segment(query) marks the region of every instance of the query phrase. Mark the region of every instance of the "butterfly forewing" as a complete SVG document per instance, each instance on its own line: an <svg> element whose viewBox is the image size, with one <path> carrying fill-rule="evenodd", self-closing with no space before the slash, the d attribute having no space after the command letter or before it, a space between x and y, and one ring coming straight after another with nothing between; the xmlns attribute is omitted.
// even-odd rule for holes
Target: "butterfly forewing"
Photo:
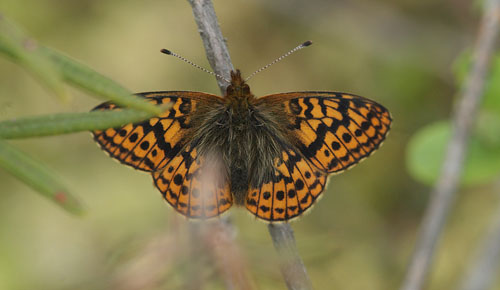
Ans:
<svg viewBox="0 0 500 290"><path fill-rule="evenodd" d="M387 109L373 101L359 96L349 94L332 92L299 92L270 95L259 99L258 103L269 104L281 103L288 116L288 129L296 136L298 141L296 145L304 157L319 169L327 173L340 172L352 166L368 156L380 146L390 128L391 118Z"/></svg>
<svg viewBox="0 0 500 290"><path fill-rule="evenodd" d="M214 95L201 93L185 92L156 92L154 93L142 93L137 95L145 98L155 104L162 104L171 103L172 107L160 116L137 124L128 124L119 128L112 128L105 130L97 130L92 132L97 143L112 157L118 160L122 163L133 167L133 168L151 172L162 168L173 158L178 154L187 143L189 138L188 133L191 126L191 118L200 103L220 102L220 98ZM121 108L114 104L107 102L98 106L93 110L118 110Z"/></svg>

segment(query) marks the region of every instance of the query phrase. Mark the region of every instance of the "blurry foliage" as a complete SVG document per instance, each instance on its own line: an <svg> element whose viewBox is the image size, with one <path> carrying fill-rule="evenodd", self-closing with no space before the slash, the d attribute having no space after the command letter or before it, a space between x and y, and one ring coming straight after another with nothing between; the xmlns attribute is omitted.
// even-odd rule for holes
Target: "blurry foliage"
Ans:
<svg viewBox="0 0 500 290"><path fill-rule="evenodd" d="M0 14L0 52L36 76L42 84L49 88L64 100L68 98L63 80L75 86L134 109L125 109L118 112L98 112L58 114L27 118L17 118L13 120L0 121L0 138L22 138L61 134L115 127L131 122L141 121L161 113L164 108L158 108L134 96L125 89L115 82L105 77L59 53L41 46L34 40L25 35L19 28ZM23 182L27 184L40 193L48 197L70 212L79 213L83 210L76 199L63 187L62 182L58 177L42 164L16 149L0 139L0 166Z"/></svg>
<svg viewBox="0 0 500 290"><path fill-rule="evenodd" d="M500 176L500 72L500 55L496 55L491 67L491 71L487 79L484 96L476 126L470 141L463 174L461 181L466 185L475 185L487 183L498 180ZM439 175L447 144L451 136L450 121L437 121L418 130L410 140L408 145L407 162L409 171L415 179L428 185L434 184ZM459 57L455 65L455 73L457 81L457 87L461 86L468 71L471 60L470 53L466 52Z"/></svg>

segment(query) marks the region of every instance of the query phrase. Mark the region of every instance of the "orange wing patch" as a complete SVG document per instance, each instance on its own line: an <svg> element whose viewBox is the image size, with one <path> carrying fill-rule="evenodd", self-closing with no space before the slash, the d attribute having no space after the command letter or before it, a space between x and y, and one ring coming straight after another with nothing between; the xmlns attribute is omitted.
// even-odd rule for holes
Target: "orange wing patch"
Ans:
<svg viewBox="0 0 500 290"><path fill-rule="evenodd" d="M298 149L315 166L325 172L340 172L356 164L377 149L385 138L390 128L391 118L387 109L371 100L358 96L348 94L329 92L298 92L272 95L261 98L261 102L275 103L281 101L289 117L290 123L288 127L299 139Z"/></svg>
<svg viewBox="0 0 500 290"><path fill-rule="evenodd" d="M136 124L128 124L119 128L113 128L105 130L97 130L92 132L97 143L112 157L118 160L122 163L133 167L133 168L151 172L163 168L172 158L178 154L187 143L186 136L190 127L191 114L195 112L200 102L213 102L213 100L220 101L218 96L201 93L181 92L159 92L157 93L143 93L139 95L156 104L172 103L172 108L168 110L158 117ZM98 106L93 110L118 110L121 108L114 104L107 102Z"/></svg>
<svg viewBox="0 0 500 290"><path fill-rule="evenodd" d="M282 151L282 158L277 158L274 165L275 173L272 180L264 184L259 188L254 188L250 187L246 202L246 207L251 213L260 218L270 222L279 221L285 221L301 215L312 206L314 202L323 191L326 183L326 175L313 166L295 150L290 148Z"/></svg>
<svg viewBox="0 0 500 290"><path fill-rule="evenodd" d="M189 218L198 218L202 219L218 216L230 208L233 202L226 175L220 172L224 172L220 159L212 156L198 156L196 148L188 146L188 148L177 155L160 171L152 173L154 182L168 203L178 212Z"/></svg>

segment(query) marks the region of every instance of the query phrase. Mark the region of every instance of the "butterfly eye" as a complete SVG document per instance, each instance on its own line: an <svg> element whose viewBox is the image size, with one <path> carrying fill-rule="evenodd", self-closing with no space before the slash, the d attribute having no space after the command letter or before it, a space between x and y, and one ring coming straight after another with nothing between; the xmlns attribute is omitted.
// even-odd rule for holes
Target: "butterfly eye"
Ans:
<svg viewBox="0 0 500 290"><path fill-rule="evenodd" d="M226 94L229 95L234 95L235 91L235 90L233 86L234 85L229 85L226 89Z"/></svg>
<svg viewBox="0 0 500 290"><path fill-rule="evenodd" d="M250 88L247 84L243 84L242 89L242 93L245 95L250 94Z"/></svg>

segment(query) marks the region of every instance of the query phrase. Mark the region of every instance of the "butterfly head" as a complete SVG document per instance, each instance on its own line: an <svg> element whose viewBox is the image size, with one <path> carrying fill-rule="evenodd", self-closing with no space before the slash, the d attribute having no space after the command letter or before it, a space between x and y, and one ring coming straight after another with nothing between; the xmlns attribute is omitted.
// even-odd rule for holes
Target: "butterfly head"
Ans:
<svg viewBox="0 0 500 290"><path fill-rule="evenodd" d="M232 97L247 98L251 96L250 89L250 88L241 77L241 73L238 69L235 71L231 71L231 84L227 87L226 92L226 96L230 98Z"/></svg>

